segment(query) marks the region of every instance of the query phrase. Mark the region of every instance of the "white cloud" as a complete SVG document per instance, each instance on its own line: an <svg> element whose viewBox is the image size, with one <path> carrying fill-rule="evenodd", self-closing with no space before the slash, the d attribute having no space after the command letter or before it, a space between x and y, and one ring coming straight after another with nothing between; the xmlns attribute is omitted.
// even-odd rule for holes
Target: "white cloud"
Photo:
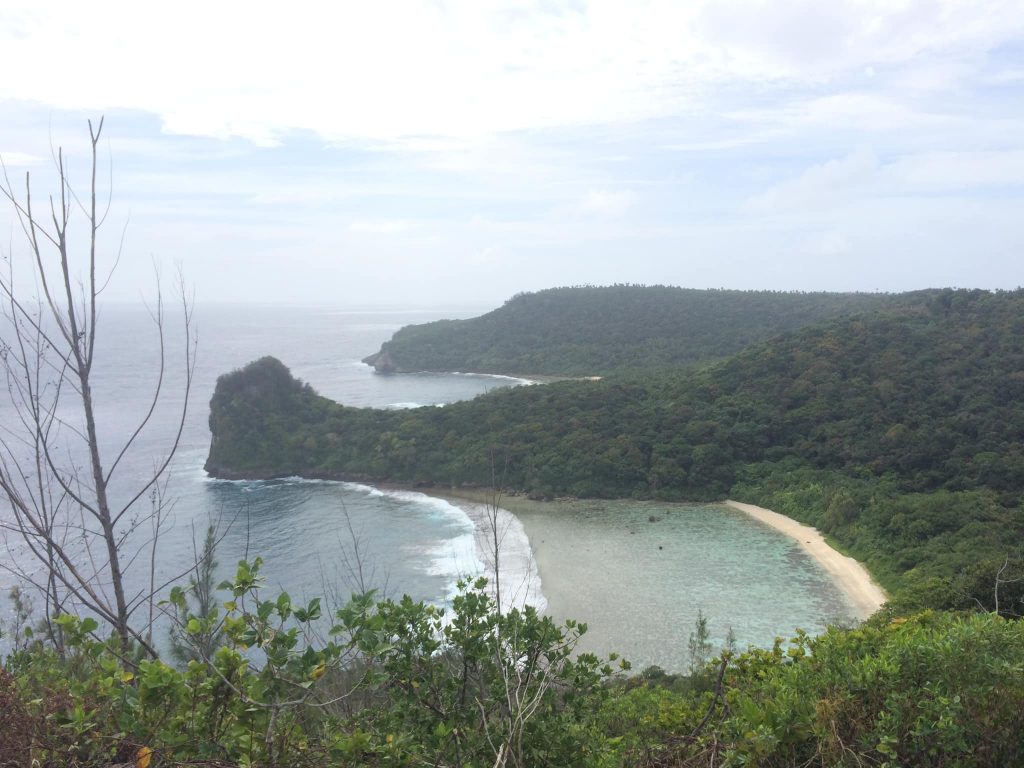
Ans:
<svg viewBox="0 0 1024 768"><path fill-rule="evenodd" d="M131 213L130 244L143 243L140 268L125 264L126 285L149 274L149 255L182 259L206 295L340 299L432 293L502 295L559 283L623 280L754 287L905 287L952 282L997 285L1019 280L1021 179L1024 172L1024 99L1020 98L1024 5L1018 0L564 0L409 0L399 5L355 2L233 5L182 0L170 11L146 3L4 0L0 16L0 67L18 76L0 78L0 123L7 164L37 161L40 190L53 178L50 146L64 146L81 182L89 154L83 117L107 112L117 214ZM987 271L957 262L965 252Z"/></svg>
<svg viewBox="0 0 1024 768"><path fill-rule="evenodd" d="M0 150L0 161L8 168L12 168L31 167L41 165L43 162L42 158L28 153L17 151L4 151Z"/></svg>
<svg viewBox="0 0 1024 768"><path fill-rule="evenodd" d="M861 150L842 157L811 166L795 177L776 184L747 202L747 210L753 212L806 212L827 209L858 198L870 198L961 193L981 187L1015 187L1024 189L1024 150L922 152L901 156L883 163L871 151Z"/></svg>
<svg viewBox="0 0 1024 768"><path fill-rule="evenodd" d="M988 50L1019 35L1024 28L1024 7L1012 0L869 0L825 2L818 0L719 0L709 4L700 18L703 35L730 64L732 69L752 77L784 77L823 82L844 73L875 66L912 62L927 54Z"/></svg>
<svg viewBox="0 0 1024 768"><path fill-rule="evenodd" d="M1024 150L1003 151L953 151L921 153L901 158L884 169L884 180L894 186L909 186L927 192L933 192L991 186L1019 186L1024 188Z"/></svg>
<svg viewBox="0 0 1024 768"><path fill-rule="evenodd" d="M848 90L779 103L763 108L731 111L727 116L750 125L762 132L767 132L769 127L774 128L773 138L778 138L781 132L797 130L812 131L826 129L886 134L898 131L920 130L949 124L955 121L946 114L927 112L891 95L855 90Z"/></svg>
<svg viewBox="0 0 1024 768"><path fill-rule="evenodd" d="M470 253L465 259L465 264L476 267L481 267L492 266L504 260L503 250L496 246L489 245Z"/></svg>
<svg viewBox="0 0 1024 768"><path fill-rule="evenodd" d="M1024 68L1011 68L999 71L987 77L985 81L992 84L1003 85L1024 82Z"/></svg>
<svg viewBox="0 0 1024 768"><path fill-rule="evenodd" d="M798 248L799 252L809 256L829 259L844 258L854 255L855 247L849 236L842 232L834 230L827 230L815 234L805 239Z"/></svg>
<svg viewBox="0 0 1024 768"><path fill-rule="evenodd" d="M748 201L748 209L755 212L764 212L782 210L795 212L828 206L846 195L853 189L871 181L878 168L878 160L871 151L862 150L841 158L827 161L804 170L799 176L772 186L768 190Z"/></svg>
<svg viewBox="0 0 1024 768"><path fill-rule="evenodd" d="M400 4L315 2L227 4L182 0L170 10L146 3L8 0L0 20L0 71L20 73L0 83L0 101L16 99L67 109L135 109L159 115L166 131L219 137L238 136L269 146L291 131L309 131L328 140L410 141L427 148L447 139L476 139L504 132L557 126L638 121L698 109L721 85L734 82L823 81L867 67L912 62L923 54L986 52L1024 31L1024 6L1015 0L934 1L848 0L844 2L724 0L566 3L464 0L442 4L424 1Z"/></svg>
<svg viewBox="0 0 1024 768"><path fill-rule="evenodd" d="M624 215L635 203L636 195L630 190L591 190L579 205L579 211L585 214L600 216L611 216L616 217Z"/></svg>
<svg viewBox="0 0 1024 768"><path fill-rule="evenodd" d="M358 219L351 222L349 227L351 231L379 234L392 234L404 232L410 229L413 223L407 220L395 219Z"/></svg>

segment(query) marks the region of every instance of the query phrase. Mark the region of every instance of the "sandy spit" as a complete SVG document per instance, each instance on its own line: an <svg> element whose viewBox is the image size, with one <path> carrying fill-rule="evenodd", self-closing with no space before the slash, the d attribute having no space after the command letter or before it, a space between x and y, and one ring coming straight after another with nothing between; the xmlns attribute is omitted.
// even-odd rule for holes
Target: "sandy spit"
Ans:
<svg viewBox="0 0 1024 768"><path fill-rule="evenodd" d="M776 512L754 505L726 499L725 504L793 538L817 562L828 572L838 586L850 599L860 619L866 618L879 609L888 599L887 594L872 578L868 571L860 562L833 549L816 528L803 524Z"/></svg>

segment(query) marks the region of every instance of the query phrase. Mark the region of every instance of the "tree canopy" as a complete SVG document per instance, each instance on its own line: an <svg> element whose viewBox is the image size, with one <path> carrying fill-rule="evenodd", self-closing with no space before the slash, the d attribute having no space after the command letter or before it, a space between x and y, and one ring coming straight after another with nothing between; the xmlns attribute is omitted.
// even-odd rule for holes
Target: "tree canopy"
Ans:
<svg viewBox="0 0 1024 768"><path fill-rule="evenodd" d="M364 360L383 372L454 371L522 375L538 374L580 376L680 367L725 357L748 345L825 319L888 307L916 305L927 301L933 292L894 294L712 290L699 290L665 286L615 285L556 288L514 296L498 309L469 320L444 320L402 328L374 354Z"/></svg>

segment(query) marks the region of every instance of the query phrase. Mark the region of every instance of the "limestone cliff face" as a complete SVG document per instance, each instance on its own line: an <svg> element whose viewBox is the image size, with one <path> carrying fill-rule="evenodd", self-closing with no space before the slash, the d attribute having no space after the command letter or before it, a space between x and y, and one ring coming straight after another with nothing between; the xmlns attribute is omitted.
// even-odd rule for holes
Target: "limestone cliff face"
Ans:
<svg viewBox="0 0 1024 768"><path fill-rule="evenodd" d="M264 357L242 368L219 377L210 405L209 424L212 436L210 451L205 467L209 476L227 479L261 479L299 474L311 463L293 436L299 433L329 401L316 394L310 387L294 377L283 363L272 357Z"/></svg>
<svg viewBox="0 0 1024 768"><path fill-rule="evenodd" d="M380 351L363 359L362 362L374 367L376 373L385 374L400 373L399 367L393 361L387 349L383 347Z"/></svg>
<svg viewBox="0 0 1024 768"><path fill-rule="evenodd" d="M389 479L390 471L378 467L378 442L386 433L395 439L395 428L403 416L390 411L344 407L317 394L313 388L294 377L284 364L272 357L265 357L219 378L210 405L209 423L212 439L205 469L211 477L235 480L250 480L297 476L312 479L339 480L354 482L382 482ZM404 481L421 482L421 477L400 477Z"/></svg>

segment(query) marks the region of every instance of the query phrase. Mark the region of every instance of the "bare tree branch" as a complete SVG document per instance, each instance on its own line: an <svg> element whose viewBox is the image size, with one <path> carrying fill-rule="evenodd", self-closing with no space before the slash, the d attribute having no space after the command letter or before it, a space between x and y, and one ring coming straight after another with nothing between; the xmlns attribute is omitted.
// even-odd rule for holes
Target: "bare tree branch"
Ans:
<svg viewBox="0 0 1024 768"><path fill-rule="evenodd" d="M99 146L105 122L102 118L95 124L89 120L90 170L87 191L80 198L71 183L68 160L60 147L52 154L60 188L49 199L48 222L41 221L35 212L31 176L26 174L23 195L17 194L1 159L0 195L9 202L23 232L27 266L37 293L30 297L16 280L13 248L1 278L0 359L14 420L0 427L0 490L10 506L10 519L0 518L0 530L23 543L23 552L42 566L44 578L35 578L17 557L6 567L46 594L47 619L76 605L107 622L120 638L125 658L133 641L154 657L151 633L160 530L167 520L166 475L183 434L195 363L195 344L192 306L179 274L184 343L184 399L165 453L135 485L114 481L164 398L167 371L165 310L159 278L155 308L151 312L159 355L155 385L144 412L131 433L113 452L113 461L104 462L94 389L94 367L99 327L99 296L106 288L125 250L123 229L113 258L104 258L100 233L112 206L112 183L101 212L99 202ZM147 555L149 559L144 587L130 597L126 594L126 573ZM141 604L151 606L144 626L134 626L131 618ZM148 528L152 536L132 553L127 546ZM152 503L148 513L138 511L140 501L148 496Z"/></svg>

